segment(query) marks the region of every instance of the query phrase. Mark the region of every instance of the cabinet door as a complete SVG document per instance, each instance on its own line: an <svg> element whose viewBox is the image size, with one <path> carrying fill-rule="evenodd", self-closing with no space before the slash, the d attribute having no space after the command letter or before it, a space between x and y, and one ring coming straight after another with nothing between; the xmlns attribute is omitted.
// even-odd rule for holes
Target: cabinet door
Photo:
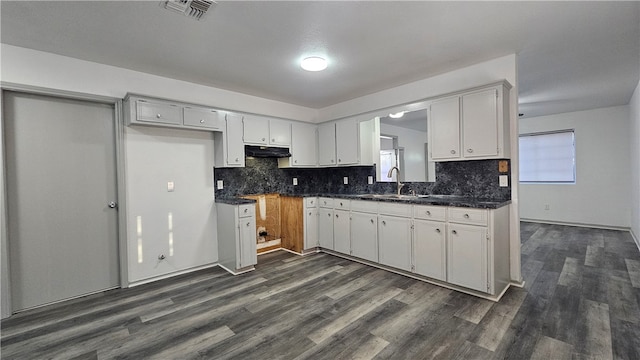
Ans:
<svg viewBox="0 0 640 360"><path fill-rule="evenodd" d="M227 156L226 157L227 166L244 166L245 162L244 145L242 140L243 132L243 116L235 114L226 114L226 130L225 135Z"/></svg>
<svg viewBox="0 0 640 360"><path fill-rule="evenodd" d="M380 215L378 221L379 262L384 265L408 271L411 271L411 222L410 218L405 218ZM409 207L411 205L404 205Z"/></svg>
<svg viewBox="0 0 640 360"><path fill-rule="evenodd" d="M255 217L246 217L244 218L239 218L239 222L240 232L238 242L239 245L237 261L237 267L241 268L257 264L256 234L256 228Z"/></svg>
<svg viewBox="0 0 640 360"><path fill-rule="evenodd" d="M318 127L318 140L319 162L320 165L329 166L336 166L336 132L335 123L329 123L327 124L320 124Z"/></svg>
<svg viewBox="0 0 640 360"><path fill-rule="evenodd" d="M460 118L459 97L453 97L433 102L430 107L429 130L429 141L431 149L430 155L433 160L444 159L451 159L460 158Z"/></svg>
<svg viewBox="0 0 640 360"><path fill-rule="evenodd" d="M318 223L319 229L319 241L320 247L332 250L334 249L334 218L333 209L327 208L319 208L319 219Z"/></svg>
<svg viewBox="0 0 640 360"><path fill-rule="evenodd" d="M181 107L170 103L156 102L152 102L145 100L136 100L136 118L138 121L159 123L179 125L182 125Z"/></svg>
<svg viewBox="0 0 640 360"><path fill-rule="evenodd" d="M351 215L351 255L356 257L375 262L378 262L377 229L377 214L368 213L352 212Z"/></svg>
<svg viewBox="0 0 640 360"><path fill-rule="evenodd" d="M243 123L244 124L243 131L243 139L245 143L253 144L266 145L268 144L269 130L269 119L252 115L245 115Z"/></svg>
<svg viewBox="0 0 640 360"><path fill-rule="evenodd" d="M350 235L350 226L349 211L345 210L334 210L334 220L333 224L334 234L334 250L338 252L346 254L350 254L351 250Z"/></svg>
<svg viewBox="0 0 640 360"><path fill-rule="evenodd" d="M314 166L318 164L318 147L317 126L313 124L297 123L296 121L292 125L291 148L292 158L291 156L292 166Z"/></svg>
<svg viewBox="0 0 640 360"><path fill-rule="evenodd" d="M189 107L183 107L183 117L184 125L193 127L213 129L218 129L220 128L218 111L212 109Z"/></svg>
<svg viewBox="0 0 640 360"><path fill-rule="evenodd" d="M487 231L485 227L454 224L449 224L447 236L447 252L448 256L447 267L447 281L451 283L484 292L488 292L487 275Z"/></svg>
<svg viewBox="0 0 640 360"><path fill-rule="evenodd" d="M414 253L413 253L415 273L443 281L447 281L446 272L446 244L445 240L446 232L445 222L438 222L419 220L414 220L413 244L414 248Z"/></svg>
<svg viewBox="0 0 640 360"><path fill-rule="evenodd" d="M319 215L318 208L310 208L305 211L304 236L304 249L309 249L320 246L319 241L319 227L318 229Z"/></svg>
<svg viewBox="0 0 640 360"><path fill-rule="evenodd" d="M462 102L463 150L465 158L469 158L493 156L497 156L498 152L498 127L497 90L492 89L462 96Z"/></svg>
<svg viewBox="0 0 640 360"><path fill-rule="evenodd" d="M271 119L269 121L269 145L282 146L291 146L291 122L285 120Z"/></svg>
<svg viewBox="0 0 640 360"><path fill-rule="evenodd" d="M336 149L337 163L338 165L357 164L359 159L359 139L358 124L355 119L347 119L336 122Z"/></svg>

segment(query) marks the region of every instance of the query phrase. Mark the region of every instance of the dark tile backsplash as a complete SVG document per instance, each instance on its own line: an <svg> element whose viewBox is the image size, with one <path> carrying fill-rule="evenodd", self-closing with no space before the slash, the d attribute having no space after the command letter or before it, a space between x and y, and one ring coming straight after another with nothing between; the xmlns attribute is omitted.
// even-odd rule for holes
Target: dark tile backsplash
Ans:
<svg viewBox="0 0 640 360"><path fill-rule="evenodd" d="M288 169L278 168L276 158L247 158L245 168L214 168L214 180L223 180L224 188L216 191L215 196L219 198L226 198L252 194L276 193L293 195L300 194L330 193L335 194L383 193L395 193L396 183L381 183L367 184L367 176L375 176L375 166L363 166L328 168ZM510 200L511 187L499 187L498 160L476 160L468 161L436 163L436 182L407 182L402 191L405 195L411 188L419 194L452 194L496 201ZM348 177L349 185L343 185L343 177ZM292 185L294 176L298 179L298 186ZM509 175L509 185L511 185L511 180Z"/></svg>

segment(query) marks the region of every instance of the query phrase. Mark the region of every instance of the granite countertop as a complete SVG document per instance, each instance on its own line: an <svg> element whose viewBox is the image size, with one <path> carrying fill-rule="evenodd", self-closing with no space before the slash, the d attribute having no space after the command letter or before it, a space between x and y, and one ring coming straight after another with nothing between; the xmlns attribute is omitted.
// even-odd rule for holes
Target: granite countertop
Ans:
<svg viewBox="0 0 640 360"><path fill-rule="evenodd" d="M340 194L318 193L311 193L307 194L280 194L280 196L299 197L317 197L340 198L346 199L385 202L404 203L422 205L446 206L488 209L496 209L510 204L511 200L504 200L500 201L455 195L420 195L414 196L410 195L380 194ZM240 198L242 197L236 197L232 198L216 198L216 202L235 205L255 203L255 200Z"/></svg>

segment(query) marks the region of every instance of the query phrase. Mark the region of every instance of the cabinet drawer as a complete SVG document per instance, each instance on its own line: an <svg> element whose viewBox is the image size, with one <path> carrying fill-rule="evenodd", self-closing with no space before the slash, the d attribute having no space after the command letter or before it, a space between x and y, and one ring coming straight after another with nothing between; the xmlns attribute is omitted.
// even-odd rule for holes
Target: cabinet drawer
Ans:
<svg viewBox="0 0 640 360"><path fill-rule="evenodd" d="M407 218L411 217L412 209L412 205L408 204L400 204L385 202L380 202L379 211L380 215L387 215L407 217Z"/></svg>
<svg viewBox="0 0 640 360"><path fill-rule="evenodd" d="M350 200L337 198L338 199L334 199L334 208L337 209L350 210Z"/></svg>
<svg viewBox="0 0 640 360"><path fill-rule="evenodd" d="M435 206L415 205L413 214L414 218L428 220L433 220L444 221L446 218L446 207L439 206Z"/></svg>
<svg viewBox="0 0 640 360"><path fill-rule="evenodd" d="M308 208L312 208L317 207L318 203L318 198L316 197L308 197L304 199L305 201L305 207Z"/></svg>
<svg viewBox="0 0 640 360"><path fill-rule="evenodd" d="M378 202L372 201L358 200L354 200L350 202L351 209L352 211L370 213L377 213L378 209Z"/></svg>
<svg viewBox="0 0 640 360"><path fill-rule="evenodd" d="M320 207L329 208L333 208L334 200L335 199L329 198L321 198L323 197L319 198L319 205Z"/></svg>
<svg viewBox="0 0 640 360"><path fill-rule="evenodd" d="M160 123L182 125L181 113L181 109L179 106L170 104L149 102L144 100L136 100L136 119L139 121Z"/></svg>
<svg viewBox="0 0 640 360"><path fill-rule="evenodd" d="M246 204L244 205L239 205L238 209L238 213L240 218L249 217L255 216L255 205L253 204Z"/></svg>
<svg viewBox="0 0 640 360"><path fill-rule="evenodd" d="M185 107L183 108L184 120L184 125L187 126L203 127L204 128L219 129L220 125L217 111L209 109L201 109L195 108Z"/></svg>
<svg viewBox="0 0 640 360"><path fill-rule="evenodd" d="M487 210L481 209L459 208L449 208L449 222L453 222L467 224L487 225L488 214Z"/></svg>

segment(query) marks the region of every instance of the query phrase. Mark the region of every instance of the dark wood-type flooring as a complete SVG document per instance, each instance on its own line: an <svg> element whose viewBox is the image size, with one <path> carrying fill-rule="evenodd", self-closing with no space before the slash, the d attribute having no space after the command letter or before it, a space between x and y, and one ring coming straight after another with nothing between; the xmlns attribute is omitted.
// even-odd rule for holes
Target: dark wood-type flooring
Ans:
<svg viewBox="0 0 640 360"><path fill-rule="evenodd" d="M282 251L259 256L257 271L234 277L217 267L129 289L119 289L17 314L1 323L1 350L3 359L33 359L46 358L79 359L145 358L172 359L202 358L211 359L533 359L640 359L640 254L628 232L528 223L522 223L522 268L526 287L511 288L500 302L496 303L325 254L300 257Z"/></svg>

